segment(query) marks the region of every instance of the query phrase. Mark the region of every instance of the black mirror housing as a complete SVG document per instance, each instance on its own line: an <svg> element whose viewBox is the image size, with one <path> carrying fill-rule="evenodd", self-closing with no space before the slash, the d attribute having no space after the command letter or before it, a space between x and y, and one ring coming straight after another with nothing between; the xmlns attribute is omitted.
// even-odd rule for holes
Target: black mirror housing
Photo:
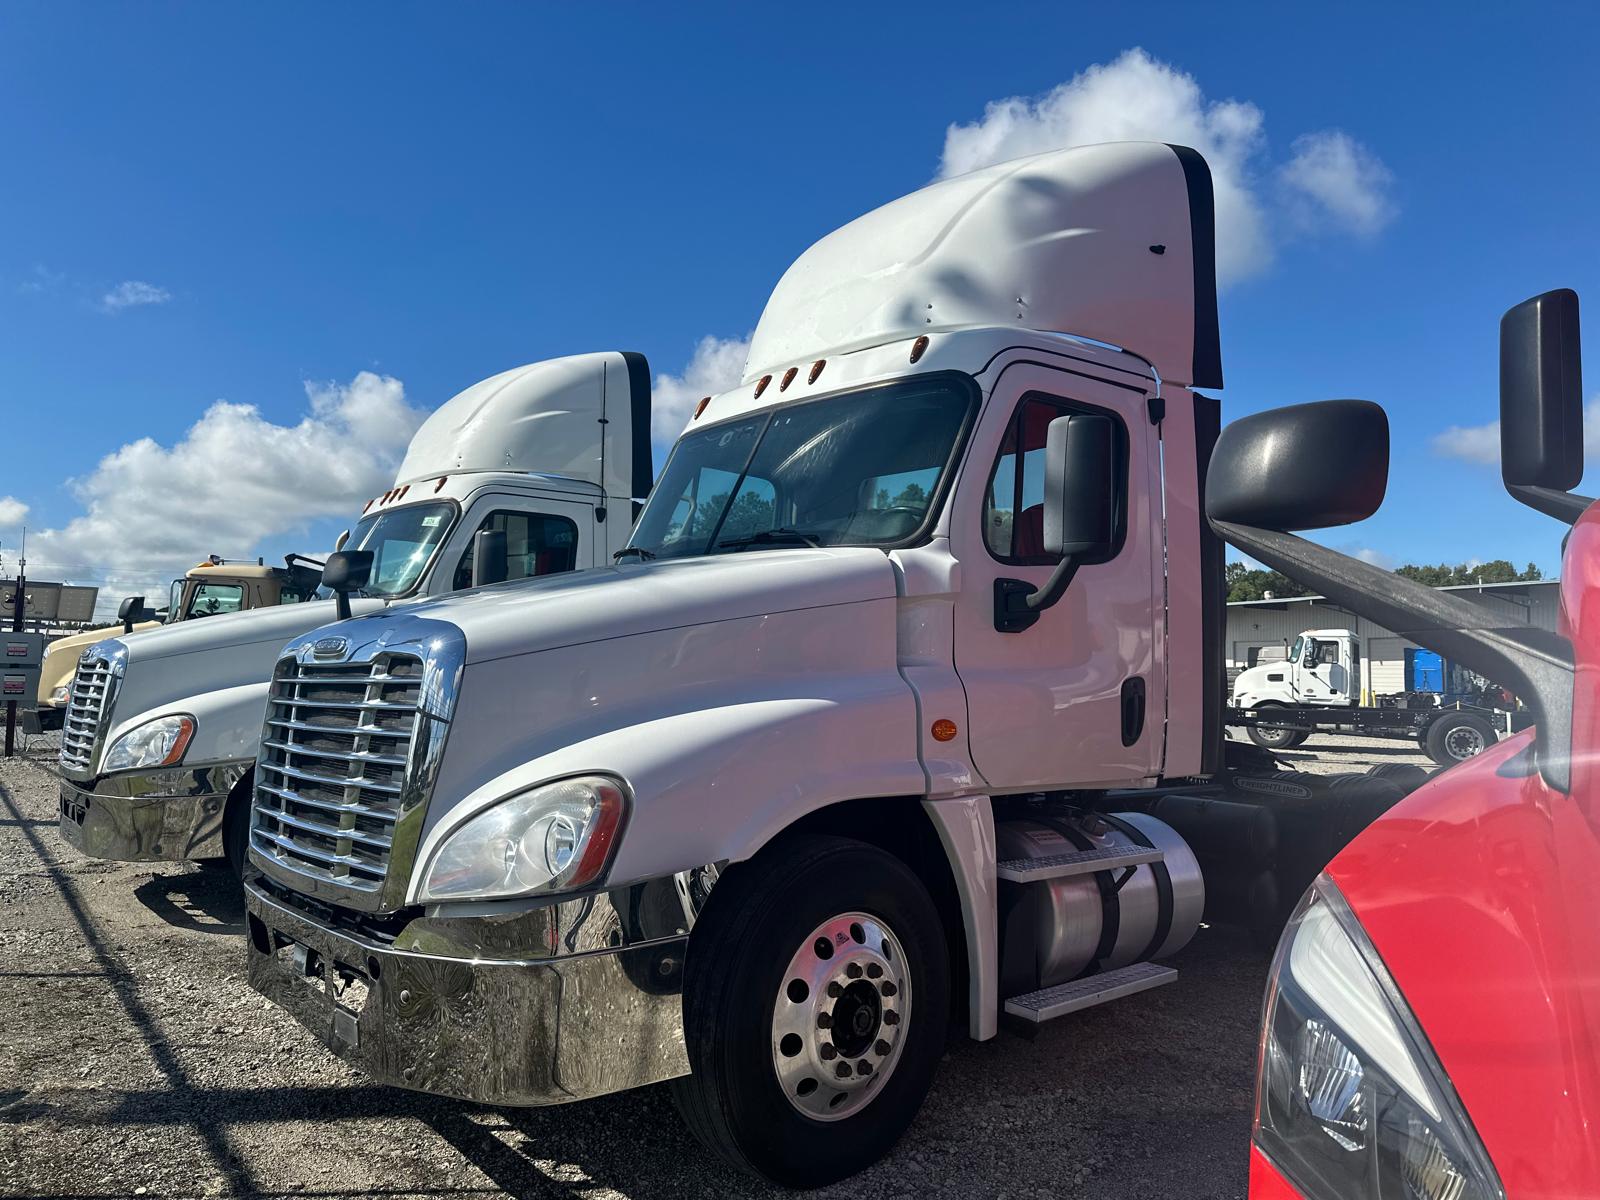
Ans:
<svg viewBox="0 0 1600 1200"><path fill-rule="evenodd" d="M1346 399L1296 405L1255 414L1234 421L1223 430L1212 453L1205 490L1205 510L1209 520L1282 532L1333 527L1360 521L1377 512L1386 492L1389 458L1389 426L1383 409L1372 402Z"/></svg>
<svg viewBox="0 0 1600 1200"><path fill-rule="evenodd" d="M122 623L124 634L131 633L134 625L148 616L144 596L128 596L121 601L118 611L118 619Z"/></svg>
<svg viewBox="0 0 1600 1200"><path fill-rule="evenodd" d="M474 534L471 586L477 587L506 581L509 574L507 536L505 531L483 529Z"/></svg>
<svg viewBox="0 0 1600 1200"><path fill-rule="evenodd" d="M1047 429L1043 515L1043 546L1051 556L1072 556L1083 559L1107 555L1116 539L1116 431L1113 421L1106 416L1078 413L1055 418Z"/></svg>
<svg viewBox="0 0 1600 1200"><path fill-rule="evenodd" d="M322 572L322 584L336 593L336 616L341 620L350 618L349 593L363 589L369 582L375 557L372 551L356 550L335 552L328 557Z"/></svg>
<svg viewBox="0 0 1600 1200"><path fill-rule="evenodd" d="M1566 492L1577 486L1583 474L1583 423L1579 309L1577 293L1569 289L1556 289L1525 300L1505 313L1500 325L1500 422L1502 478L1508 487L1540 487Z"/></svg>

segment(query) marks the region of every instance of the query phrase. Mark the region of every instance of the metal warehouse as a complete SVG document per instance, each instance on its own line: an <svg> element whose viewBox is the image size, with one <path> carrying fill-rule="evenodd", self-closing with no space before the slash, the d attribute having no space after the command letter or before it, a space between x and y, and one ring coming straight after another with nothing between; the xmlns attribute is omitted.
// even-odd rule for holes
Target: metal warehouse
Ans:
<svg viewBox="0 0 1600 1200"><path fill-rule="evenodd" d="M1442 684L1449 667L1410 641L1319 596L1229 602L1227 609L1227 649L1229 678L1261 659L1280 656L1300 633L1314 629L1348 629L1360 636L1368 673L1366 685L1375 696L1413 690L1451 690ZM1486 609L1486 626L1524 625L1556 631L1559 605L1559 580L1545 581L1458 585L1441 588Z"/></svg>

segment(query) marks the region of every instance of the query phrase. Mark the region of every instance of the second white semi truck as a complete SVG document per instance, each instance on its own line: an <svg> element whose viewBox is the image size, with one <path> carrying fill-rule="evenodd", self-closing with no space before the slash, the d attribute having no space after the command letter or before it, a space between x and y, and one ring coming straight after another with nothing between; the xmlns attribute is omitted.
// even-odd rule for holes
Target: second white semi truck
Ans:
<svg viewBox="0 0 1600 1200"><path fill-rule="evenodd" d="M789 1186L816 1186L866 1167L899 1138L929 1090L952 1016L978 1040L1173 982L1168 959L1196 932L1208 888L1195 852L1171 824L1130 808L1127 790L1220 773L1223 750L1223 551L1201 508L1205 472L1220 426L1218 403L1193 389L1221 386L1210 172L1197 152L1155 143L1089 146L1007 163L932 185L846 225L801 255L768 300L739 386L699 403L616 566L515 587L485 587L324 627L289 643L274 670L251 821L247 894L250 982L378 1081L496 1104L555 1104L670 1079L688 1125L728 1161ZM1261 519L1335 525L1368 515L1383 478L1333 481L1362 502ZM1320 406L1285 414L1294 445L1314 444Z"/></svg>
<svg viewBox="0 0 1600 1200"><path fill-rule="evenodd" d="M461 590L476 579L525 580L608 564L627 541L636 505L651 483L649 371L640 354L607 352L543 361L502 373L461 392L430 415L413 438L392 487L367 502L347 546L372 556L369 579L350 605L361 613ZM269 677L284 641L335 619L335 601L325 599L210 617L100 641L82 655L66 706L60 756L60 831L69 844L94 857L138 861L226 858L242 869L254 766L262 745L286 744L301 734L292 724L261 729ZM274 782L293 788L305 780L280 776Z"/></svg>

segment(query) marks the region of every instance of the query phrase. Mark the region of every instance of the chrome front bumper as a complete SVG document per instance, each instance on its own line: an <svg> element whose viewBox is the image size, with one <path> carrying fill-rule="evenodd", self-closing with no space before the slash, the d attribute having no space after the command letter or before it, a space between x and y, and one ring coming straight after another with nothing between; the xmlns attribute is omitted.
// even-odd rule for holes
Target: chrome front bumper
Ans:
<svg viewBox="0 0 1600 1200"><path fill-rule="evenodd" d="M222 828L228 794L253 763L246 761L198 767L122 773L90 781L61 780L58 807L62 838L79 851L94 858L122 861L181 861L224 856Z"/></svg>
<svg viewBox="0 0 1600 1200"><path fill-rule="evenodd" d="M564 1103L666 1080L688 1073L681 1014L682 961L687 938L678 933L638 940L641 930L617 924L611 901L604 895L503 918L414 919L392 940L336 928L275 897L258 880L247 884L249 983L308 1027L330 1050L381 1083L485 1103L525 1106Z"/></svg>

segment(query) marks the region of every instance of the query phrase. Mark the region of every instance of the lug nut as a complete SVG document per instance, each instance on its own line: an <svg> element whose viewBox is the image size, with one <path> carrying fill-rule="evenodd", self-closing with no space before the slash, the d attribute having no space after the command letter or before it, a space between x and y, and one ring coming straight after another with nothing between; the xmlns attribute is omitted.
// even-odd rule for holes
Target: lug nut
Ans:
<svg viewBox="0 0 1600 1200"><path fill-rule="evenodd" d="M829 1043L823 1043L820 1048L821 1057L826 1061L830 1061L838 1056L838 1052L835 1046Z"/></svg>
<svg viewBox="0 0 1600 1200"><path fill-rule="evenodd" d="M900 1018L898 1013L892 1010L888 1010L883 1013L883 1020L886 1025L895 1026L900 1023Z"/></svg>
<svg viewBox="0 0 1600 1200"><path fill-rule="evenodd" d="M852 1077L852 1069L849 1063L840 1062L836 1069L837 1076L842 1079L846 1079Z"/></svg>
<svg viewBox="0 0 1600 1200"><path fill-rule="evenodd" d="M887 1041L880 1039L874 1044L874 1052L880 1056L885 1056L889 1054L891 1047Z"/></svg>
<svg viewBox="0 0 1600 1200"><path fill-rule="evenodd" d="M877 979L881 977L883 973L882 966L876 963L872 963L867 966L866 972L868 977L873 979Z"/></svg>
<svg viewBox="0 0 1600 1200"><path fill-rule="evenodd" d="M888 981L884 981L880 986L881 993L886 997L894 997L897 993L897 989L895 983Z"/></svg>
<svg viewBox="0 0 1600 1200"><path fill-rule="evenodd" d="M830 998L837 998L841 996L843 992L841 985L836 981L829 983L827 987L827 993Z"/></svg>
<svg viewBox="0 0 1600 1200"><path fill-rule="evenodd" d="M827 1029L831 1028L831 1015L825 1012L817 1015L817 1027L820 1029Z"/></svg>
<svg viewBox="0 0 1600 1200"><path fill-rule="evenodd" d="M861 1060L856 1065L856 1070L860 1075L865 1076L870 1075L873 1069L871 1063L865 1060Z"/></svg>
<svg viewBox="0 0 1600 1200"><path fill-rule="evenodd" d="M850 979L857 979L861 977L863 973L860 965L856 963L850 963L847 967L846 973Z"/></svg>

